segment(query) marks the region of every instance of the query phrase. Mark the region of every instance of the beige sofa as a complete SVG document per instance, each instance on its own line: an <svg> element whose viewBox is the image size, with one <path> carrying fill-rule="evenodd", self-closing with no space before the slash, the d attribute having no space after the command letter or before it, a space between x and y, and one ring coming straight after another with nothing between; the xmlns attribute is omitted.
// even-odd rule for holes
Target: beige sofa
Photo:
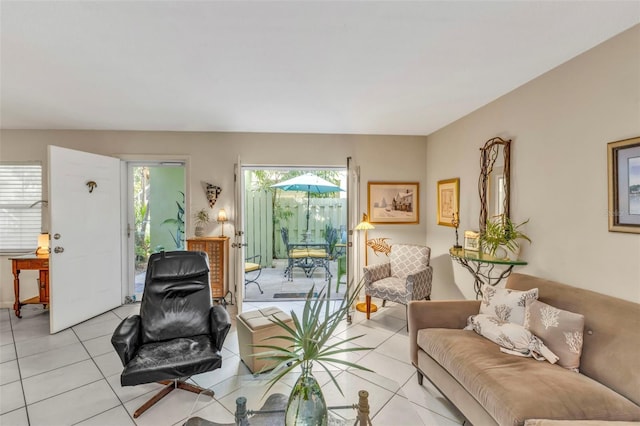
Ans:
<svg viewBox="0 0 640 426"><path fill-rule="evenodd" d="M444 301L411 301L408 307L410 354L413 365L417 368L419 384L427 377L463 414L474 425L511 425L536 424L532 419L571 420L580 425L585 420L616 421L640 421L640 305L590 291L527 275L514 273L507 280L506 287L517 290L539 289L539 300L560 309L582 314L585 318L583 350L580 361L580 374L556 365L500 352L498 345L472 331L463 330L469 316L479 313L480 301L474 300Z"/></svg>

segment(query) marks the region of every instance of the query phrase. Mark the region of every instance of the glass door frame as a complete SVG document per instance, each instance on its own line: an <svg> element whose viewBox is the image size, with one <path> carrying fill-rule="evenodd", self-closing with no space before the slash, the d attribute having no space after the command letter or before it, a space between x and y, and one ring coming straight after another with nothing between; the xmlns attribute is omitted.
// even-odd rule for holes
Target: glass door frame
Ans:
<svg viewBox="0 0 640 426"><path fill-rule="evenodd" d="M244 218L246 205L245 204L246 185L245 172L250 171L265 170L300 171L304 172L325 171L338 171L345 174L345 179L349 180L348 171L348 165L302 165L298 164L292 165L254 164L256 163L247 164L241 163L238 159L238 174L236 178L239 186L239 192L236 196L241 198L237 204L238 211L237 216ZM235 242L240 245L236 255L240 257L242 264L241 268L237 267L239 277L237 280L237 292L234 296L240 308L245 299L244 286L244 262L246 239L252 236L247 234L246 229L247 224L242 219L242 229L237 229L236 234L240 231L240 237ZM263 303L268 301L276 305L280 302L276 299L266 299L262 300L252 300L245 303ZM346 219L347 235L349 226L348 207L349 202L347 200L347 208L344 214L347 215ZM350 251L347 247L344 252L347 257L347 264L349 264ZM349 187L347 184L346 197L349 201ZM349 289L347 276L347 283L344 285ZM335 281L330 281L334 284L331 284L335 286Z"/></svg>
<svg viewBox="0 0 640 426"><path fill-rule="evenodd" d="M126 201L123 205L124 212L126 216L126 250L124 250L127 283L126 284L125 302L131 302L140 301L142 294L135 294L135 216L133 199L134 195L132 168L145 166L154 167L171 167L182 166L184 170L184 187L185 201L184 206L185 212L184 217L185 241L190 227L191 208L190 173L190 157L186 155L127 155L125 156L119 156L127 165L123 168L126 175Z"/></svg>

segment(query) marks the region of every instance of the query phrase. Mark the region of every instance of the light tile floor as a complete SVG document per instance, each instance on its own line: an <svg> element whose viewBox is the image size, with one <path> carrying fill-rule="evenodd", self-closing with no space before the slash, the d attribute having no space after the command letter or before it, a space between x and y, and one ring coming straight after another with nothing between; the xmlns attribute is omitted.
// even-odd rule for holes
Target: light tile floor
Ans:
<svg viewBox="0 0 640 426"><path fill-rule="evenodd" d="M263 397L264 386L242 387L242 381L252 377L245 365L240 361L235 320L224 345L222 369L192 377L197 384L215 389L215 398L201 397L179 390L173 392L135 421L131 413L161 387L158 383L122 388L118 379L123 366L110 343L112 332L123 318L139 311L139 303L122 306L54 335L49 334L48 311L36 305L24 306L22 319L16 318L11 310L0 309L0 424L8 426L35 425L102 425L109 426L140 425L161 426L182 425L189 416L196 416L223 423L232 423L236 397L243 394L250 401L258 401ZM416 425L422 424L447 426L463 424L464 417L425 379L423 387L418 385L414 368L410 365L404 306L390 303L366 320L363 313L355 312L352 324L342 323L336 332L342 337L364 334L355 344L375 348L368 351L351 352L345 357L375 371L379 377L374 384L368 380L368 373L355 369L338 372L337 379L346 395L353 394L356 403L358 389L369 390L373 425L379 426ZM302 302L244 303L244 309L249 310L276 305L286 312L301 311ZM275 386L274 390L287 395L293 382L285 380ZM319 381L327 380L326 373L318 372ZM235 317L235 306L228 306L231 317ZM329 405L335 393L329 392L327 398ZM404 410L408 401L414 413ZM261 402L249 406L257 410Z"/></svg>

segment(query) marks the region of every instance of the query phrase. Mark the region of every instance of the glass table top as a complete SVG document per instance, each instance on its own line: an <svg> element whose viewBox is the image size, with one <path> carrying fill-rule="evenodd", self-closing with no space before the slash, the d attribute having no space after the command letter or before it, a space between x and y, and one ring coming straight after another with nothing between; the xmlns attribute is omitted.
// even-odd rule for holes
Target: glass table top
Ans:
<svg viewBox="0 0 640 426"><path fill-rule="evenodd" d="M403 393L397 382L376 374L355 369L332 371L343 393L338 390L331 380L329 374L322 370L316 370L314 365L314 375L321 385L324 398L329 409L330 425L354 424L358 413L356 408L346 408L332 409L332 407L340 407L353 406L359 402L359 390L366 390L369 394L370 416L375 424L375 415L391 401L400 407L406 420L413 425L423 425L422 420ZM187 426L200 426L233 425L237 397L245 397L247 410L260 411L271 396L271 401L286 402L293 386L299 376L299 372L288 374L267 392L269 377L268 373L260 375L245 374L231 377L210 387L215 393L214 399L200 395L189 416ZM273 416L264 416L256 419L257 413L249 417L250 424L265 425L273 424ZM221 410L216 402L224 406L225 410Z"/></svg>
<svg viewBox="0 0 640 426"><path fill-rule="evenodd" d="M506 258L498 258L487 253L480 251L475 251L467 250L460 248L451 248L449 252L451 256L472 261L494 264L503 265L525 265L529 264L526 261L518 259L517 260L513 260Z"/></svg>

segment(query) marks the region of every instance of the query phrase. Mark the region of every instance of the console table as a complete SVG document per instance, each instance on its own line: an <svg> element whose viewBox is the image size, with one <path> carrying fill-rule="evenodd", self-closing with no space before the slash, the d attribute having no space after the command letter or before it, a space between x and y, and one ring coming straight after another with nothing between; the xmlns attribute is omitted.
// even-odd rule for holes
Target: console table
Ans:
<svg viewBox="0 0 640 426"><path fill-rule="evenodd" d="M25 255L9 258L12 262L12 272L14 276L14 303L13 307L16 317L21 318L20 310L21 306L28 304L42 304L46 306L49 302L49 254L40 255L32 254ZM20 282L19 275L21 270L39 270L38 284L39 288L39 295L20 302Z"/></svg>
<svg viewBox="0 0 640 426"><path fill-rule="evenodd" d="M510 275L514 266L523 266L528 264L526 261L520 260L501 259L486 253L458 248L451 248L449 251L451 257L470 272L474 278L474 289L476 294L476 298L480 297L482 286L486 284L493 286L497 285L500 281ZM493 272L496 266L502 266L506 268L493 274Z"/></svg>

